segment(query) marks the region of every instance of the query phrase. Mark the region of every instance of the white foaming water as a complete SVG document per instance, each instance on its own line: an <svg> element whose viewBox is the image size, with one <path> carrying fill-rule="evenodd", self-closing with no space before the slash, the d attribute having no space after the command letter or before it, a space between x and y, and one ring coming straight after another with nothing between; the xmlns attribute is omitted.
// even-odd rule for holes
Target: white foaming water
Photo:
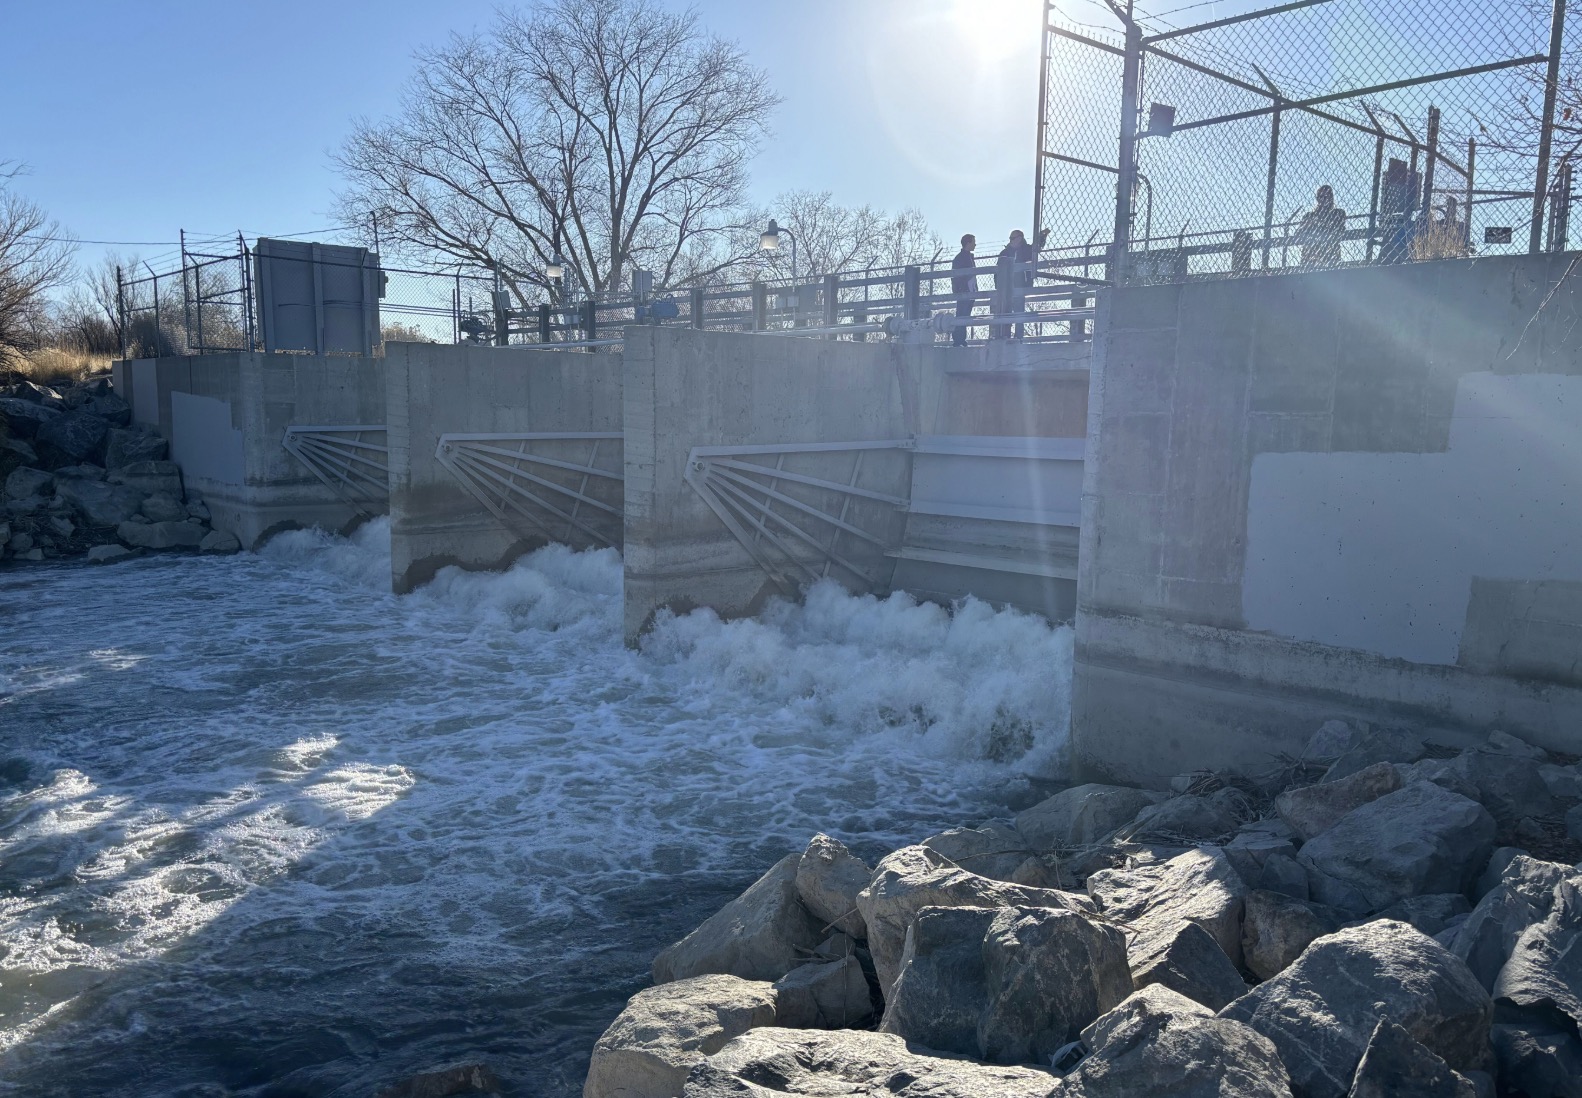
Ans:
<svg viewBox="0 0 1582 1098"><path fill-rule="evenodd" d="M649 959L817 829L839 836L870 858L941 828L1006 815L1059 769L1068 701L1070 630L969 601L954 614L904 598L855 598L827 584L754 620L723 623L707 611L661 619L639 653L622 647L619 556L547 548L498 576L444 570L431 585L401 600L388 595L388 529L381 520L345 540L305 531L277 537L263 552L227 559L153 558L95 571L64 567L0 573L0 1074L0 1093L359 1095L438 1062L486 1059L523 1094L577 1094L593 1039L645 979Z"/></svg>

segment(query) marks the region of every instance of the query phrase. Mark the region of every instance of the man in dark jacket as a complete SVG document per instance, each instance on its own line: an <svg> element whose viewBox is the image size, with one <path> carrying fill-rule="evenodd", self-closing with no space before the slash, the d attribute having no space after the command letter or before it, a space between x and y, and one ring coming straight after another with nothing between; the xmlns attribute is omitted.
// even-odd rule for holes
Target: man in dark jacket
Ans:
<svg viewBox="0 0 1582 1098"><path fill-rule="evenodd" d="M1008 305L1011 312L1020 314L1026 310L1027 289L1033 285L1033 273L1031 269L1019 270L1014 268L1032 263L1036 256L1035 248L1027 241L1023 230L1012 230L1008 243L999 254L1000 260L1009 259L1013 265ZM1022 338L1025 330L1024 323L1017 323L1016 328L1016 338ZM1008 326L1002 326L999 330L1002 337L1008 333ZM996 290L1002 289L998 271L996 277Z"/></svg>
<svg viewBox="0 0 1582 1098"><path fill-rule="evenodd" d="M952 265L952 289L956 299L956 318L960 319L971 316L978 288L974 251L976 242L972 233L961 237L961 249L954 258ZM969 327L959 325L952 330L952 343L957 346L966 346ZM973 272L958 274L953 272Z"/></svg>

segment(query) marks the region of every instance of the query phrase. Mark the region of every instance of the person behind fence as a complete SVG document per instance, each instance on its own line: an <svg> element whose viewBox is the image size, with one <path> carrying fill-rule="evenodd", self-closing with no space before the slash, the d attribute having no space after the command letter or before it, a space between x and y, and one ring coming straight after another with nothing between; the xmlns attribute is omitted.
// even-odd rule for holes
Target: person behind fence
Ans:
<svg viewBox="0 0 1582 1098"><path fill-rule="evenodd" d="M958 320L971 316L978 289L978 282L974 252L976 243L975 238L971 233L961 236L961 249L954 258L952 265L952 290L956 299L956 316ZM968 325L959 325L952 329L951 342L957 346L965 346L968 339Z"/></svg>
<svg viewBox="0 0 1582 1098"><path fill-rule="evenodd" d="M1009 289L1009 295L1004 307L1011 313L1023 313L1026 307L1027 290L1032 284L1032 270L1018 271L1016 267L1033 262L1036 253L1033 247L1027 240L1022 230L1012 230L1008 243L999 254L998 259L1007 260L1012 264L1009 286L1002 285L1003 274L997 269L995 276L995 289L999 291ZM1024 335L1025 325L1019 322L1016 326L1016 335L1019 339ZM1003 337L1008 331L1008 326L1001 326L998 332Z"/></svg>
<svg viewBox="0 0 1582 1098"><path fill-rule="evenodd" d="M1296 241L1302 246L1301 263L1307 267L1337 267L1341 261L1340 243L1346 227L1346 212L1335 206L1333 189L1328 184L1318 187L1315 207L1303 215L1296 234Z"/></svg>

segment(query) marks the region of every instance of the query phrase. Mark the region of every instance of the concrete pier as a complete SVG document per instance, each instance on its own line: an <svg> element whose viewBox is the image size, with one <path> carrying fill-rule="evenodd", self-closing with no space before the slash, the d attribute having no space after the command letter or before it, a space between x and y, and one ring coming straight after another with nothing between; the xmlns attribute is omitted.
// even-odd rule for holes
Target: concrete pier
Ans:
<svg viewBox="0 0 1582 1098"><path fill-rule="evenodd" d="M1101 298L1082 517L1072 739L1078 777L1157 785L1196 767L1271 768L1331 716L1399 724L1452 743L1481 738L1493 726L1563 752L1582 752L1582 376L1581 283L1567 277L1574 255L1451 261L1115 290Z"/></svg>
<svg viewBox="0 0 1582 1098"><path fill-rule="evenodd" d="M114 385L132 404L134 421L154 427L170 441L171 458L181 466L187 490L205 499L215 528L232 533L249 549L279 530L312 526L340 532L387 508L383 483L384 363L379 359L237 352L133 361L115 364ZM325 431L297 438L310 463L285 448L288 428L323 427ZM326 468L351 468L347 479L326 475Z"/></svg>
<svg viewBox="0 0 1582 1098"><path fill-rule="evenodd" d="M447 564L480 569L501 569L522 554L555 541L578 548L620 546L622 538L622 442L621 355L515 347L506 348L394 343L387 345L388 409L383 414L389 437L392 586L397 593L410 592Z"/></svg>

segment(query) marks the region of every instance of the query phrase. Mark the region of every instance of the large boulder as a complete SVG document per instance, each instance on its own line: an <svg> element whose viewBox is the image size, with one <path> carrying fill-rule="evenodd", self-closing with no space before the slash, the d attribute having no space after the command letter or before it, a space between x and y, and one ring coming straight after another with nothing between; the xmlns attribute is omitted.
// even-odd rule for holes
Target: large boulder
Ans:
<svg viewBox="0 0 1582 1098"><path fill-rule="evenodd" d="M1568 1017L1575 1026L1582 1027L1582 873L1577 873L1555 886L1552 905L1546 917L1526 928L1519 937L1509 959L1499 973L1493 991L1496 1000L1533 1011L1557 1012Z"/></svg>
<svg viewBox="0 0 1582 1098"><path fill-rule="evenodd" d="M35 496L48 496L53 489L55 478L52 473L36 468L23 467L14 469L6 478L4 484L4 498L8 500L20 500Z"/></svg>
<svg viewBox="0 0 1582 1098"><path fill-rule="evenodd" d="M1472 909L1466 897L1459 893L1432 894L1406 899L1380 912L1378 917L1407 923L1419 931L1432 937L1461 922L1470 915Z"/></svg>
<svg viewBox="0 0 1582 1098"><path fill-rule="evenodd" d="M50 386L41 385L26 379L18 379L0 391L7 398L16 399L37 405L41 405L56 411L63 411L66 407L66 402L60 393Z"/></svg>
<svg viewBox="0 0 1582 1098"><path fill-rule="evenodd" d="M153 523L185 521L187 517L185 505L172 496L161 493L143 499L140 508L141 513Z"/></svg>
<svg viewBox="0 0 1582 1098"><path fill-rule="evenodd" d="M983 1064L913 1048L895 1034L848 1031L816 1031L763 1028L750 1030L695 1067L681 1092L682 1098L746 1098L808 1096L823 1098L996 1098L1049 1098L1058 1082L1049 1072L1033 1068Z"/></svg>
<svg viewBox="0 0 1582 1098"><path fill-rule="evenodd" d="M1187 844L1212 840L1228 835L1236 830L1239 821L1223 805L1207 797L1188 794L1178 796L1141 810L1127 831L1128 836L1139 841L1172 842Z"/></svg>
<svg viewBox="0 0 1582 1098"><path fill-rule="evenodd" d="M1399 763L1412 763L1422 758L1426 749L1422 739L1405 730L1375 729L1356 736L1351 744L1325 772L1324 781L1331 782L1355 773L1380 762Z"/></svg>
<svg viewBox="0 0 1582 1098"><path fill-rule="evenodd" d="M790 1028L855 1028L865 1025L873 1016L873 1006L866 977L857 956L851 955L835 961L804 964L792 970L773 984L776 994L776 1024Z"/></svg>
<svg viewBox="0 0 1582 1098"><path fill-rule="evenodd" d="M1349 1098L1477 1098L1476 1088L1468 1078L1451 1069L1442 1058L1425 1047L1402 1027L1387 1019L1381 1019L1374 1030L1351 1083Z"/></svg>
<svg viewBox="0 0 1582 1098"><path fill-rule="evenodd" d="M1029 847L1037 852L1090 845L1129 822L1143 809L1164 799L1168 795L1128 787L1097 784L1085 784L1064 790L1017 815L1014 825Z"/></svg>
<svg viewBox="0 0 1582 1098"><path fill-rule="evenodd" d="M132 407L124 398L106 389L100 392L93 393L82 406L82 410L103 420L109 425L124 427L130 423Z"/></svg>
<svg viewBox="0 0 1582 1098"><path fill-rule="evenodd" d="M1427 781L1419 781L1358 807L1301 848L1297 858L1308 872L1310 896L1319 902L1359 914L1368 914L1415 895L1467 891L1492 852L1496 823L1482 805Z"/></svg>
<svg viewBox="0 0 1582 1098"><path fill-rule="evenodd" d="M1044 907L1088 912L1094 908L1088 897L1058 890L1024 886L983 877L963 869L924 846L909 846L890 854L877 864L870 884L858 895L857 903L867 929L869 946L880 986L887 994L898 973L908 929L917 913L925 907Z"/></svg>
<svg viewBox="0 0 1582 1098"><path fill-rule="evenodd" d="M240 543L236 536L228 532L217 530L212 530L205 534L199 545L200 552L205 554L220 555L230 555L240 551Z"/></svg>
<svg viewBox="0 0 1582 1098"><path fill-rule="evenodd" d="M583 1092L584 1098L672 1098L681 1091L692 1068L725 1046L728 1041L756 1027L774 1025L776 994L770 984L723 975L705 975L645 989L635 995L595 1044Z"/></svg>
<svg viewBox="0 0 1582 1098"><path fill-rule="evenodd" d="M1281 819L1290 825L1303 842L1307 842L1332 826L1352 810L1402 787L1400 777L1393 764L1380 762L1339 779L1286 791L1275 798L1275 807Z"/></svg>
<svg viewBox="0 0 1582 1098"><path fill-rule="evenodd" d="M27 440L35 440L42 426L59 418L63 413L56 409L18 398L0 398L0 413L6 416L11 437Z"/></svg>
<svg viewBox="0 0 1582 1098"><path fill-rule="evenodd" d="M56 456L51 464L70 464L92 461L97 462L103 455L109 427L105 420L88 411L66 412L41 424L35 437L35 444L42 457L47 452Z"/></svg>
<svg viewBox="0 0 1582 1098"><path fill-rule="evenodd" d="M1492 1040L1503 1094L1525 1095L1529 1098L1582 1098L1582 1041L1574 1030L1567 1027L1526 1024L1498 1024L1493 1027Z"/></svg>
<svg viewBox="0 0 1582 1098"><path fill-rule="evenodd" d="M1156 984L1166 987L1216 1012L1248 991L1247 985L1230 959L1209 933L1196 923L1185 922L1178 925L1173 937L1158 935L1151 939L1154 951L1144 954L1133 950L1129 958L1134 988Z"/></svg>
<svg viewBox="0 0 1582 1098"><path fill-rule="evenodd" d="M1224 1009L1220 1016L1246 1023L1273 1041L1291 1075L1297 1098L1345 1098L1379 1017L1389 1017L1457 1071L1480 1070L1489 1062L1489 1030L1494 1009L1491 999L1463 963L1430 938L1403 923L1381 920L1337 932L1314 941L1293 964Z"/></svg>
<svg viewBox="0 0 1582 1098"><path fill-rule="evenodd" d="M872 870L837 840L822 833L815 835L798 861L795 877L796 890L807 910L822 923L859 939L866 937L866 929L856 903L857 894L868 885Z"/></svg>
<svg viewBox="0 0 1582 1098"><path fill-rule="evenodd" d="M128 520L117 526L116 536L124 543L135 548L155 549L194 548L200 546L206 532L200 526L184 521L145 522L141 523Z"/></svg>
<svg viewBox="0 0 1582 1098"><path fill-rule="evenodd" d="M1518 854L1507 861L1496 886L1485 893L1467 919L1458 929L1450 947L1468 966L1484 987L1492 991L1501 970L1511 956L1519 938L1528 927L1544 919L1553 908L1556 888L1571 871L1566 866Z"/></svg>
<svg viewBox="0 0 1582 1098"><path fill-rule="evenodd" d="M1206 847L1189 851L1158 865L1100 871L1089 876L1086 888L1104 915L1129 927L1128 953L1140 962L1164 952L1184 922L1196 922L1208 932L1235 965L1241 965L1242 910L1246 887L1220 848Z"/></svg>
<svg viewBox="0 0 1582 1098"><path fill-rule="evenodd" d="M982 944L999 911L981 907L930 907L918 911L908 930L898 972L885 997L885 1009L879 1031L896 1034L911 1042L931 1049L975 1057L979 1056L978 1025L989 1001Z"/></svg>
<svg viewBox="0 0 1582 1098"><path fill-rule="evenodd" d="M137 515L145 493L135 487L85 479L62 479L57 482L56 489L58 495L67 501L82 518L86 526L98 528L116 527Z"/></svg>
<svg viewBox="0 0 1582 1098"><path fill-rule="evenodd" d="M115 469L139 462L165 460L168 454L168 441L159 435L136 430L112 429L107 435L105 465L109 469Z"/></svg>
<svg viewBox="0 0 1582 1098"><path fill-rule="evenodd" d="M1282 972L1300 956L1312 942L1337 930L1342 922L1342 914L1326 907L1266 890L1255 890L1248 893L1244 900L1243 949L1246 967L1261 980L1268 980Z"/></svg>
<svg viewBox="0 0 1582 1098"><path fill-rule="evenodd" d="M1091 1052L1051 1095L1061 1098L1290 1098L1290 1079L1272 1042L1244 1024L1218 1017L1198 1004L1157 984L1139 990L1087 1028L1081 1037Z"/></svg>
<svg viewBox="0 0 1582 1098"><path fill-rule="evenodd" d="M652 973L656 984L712 973L733 975L744 979L772 981L785 975L815 951L824 938L822 923L808 911L799 898L796 881L801 854L791 854L781 860L740 896L731 901L684 938L661 952L653 962Z"/></svg>
<svg viewBox="0 0 1582 1098"><path fill-rule="evenodd" d="M1542 763L1534 758L1483 749L1465 752L1454 761L1453 768L1458 777L1477 790L1477 798L1490 812L1503 828L1512 828L1521 817L1546 815L1553 809L1553 798L1541 771Z"/></svg>
<svg viewBox="0 0 1582 1098"><path fill-rule="evenodd" d="M144 496L162 493L180 499L184 498L180 467L173 462L149 460L134 462L110 471L107 475L107 480L112 483L121 484L140 490Z"/></svg>
<svg viewBox="0 0 1582 1098"><path fill-rule="evenodd" d="M37 467L39 460L36 450L28 443L20 439L8 438L0 430L0 482L8 477L15 469L26 466Z"/></svg>
<svg viewBox="0 0 1582 1098"><path fill-rule="evenodd" d="M955 828L923 840L921 844L966 869L981 876L1009 881L1017 871L1032 855L1020 833L1004 825L988 824L977 828Z"/></svg>
<svg viewBox="0 0 1582 1098"><path fill-rule="evenodd" d="M988 1003L978 1022L978 1051L983 1059L1002 1063L1025 1062L1048 1063L1052 1055L1079 1035L1083 1028L1126 998L1132 991L1124 936L1119 929L1075 911L1001 908L981 943Z"/></svg>

